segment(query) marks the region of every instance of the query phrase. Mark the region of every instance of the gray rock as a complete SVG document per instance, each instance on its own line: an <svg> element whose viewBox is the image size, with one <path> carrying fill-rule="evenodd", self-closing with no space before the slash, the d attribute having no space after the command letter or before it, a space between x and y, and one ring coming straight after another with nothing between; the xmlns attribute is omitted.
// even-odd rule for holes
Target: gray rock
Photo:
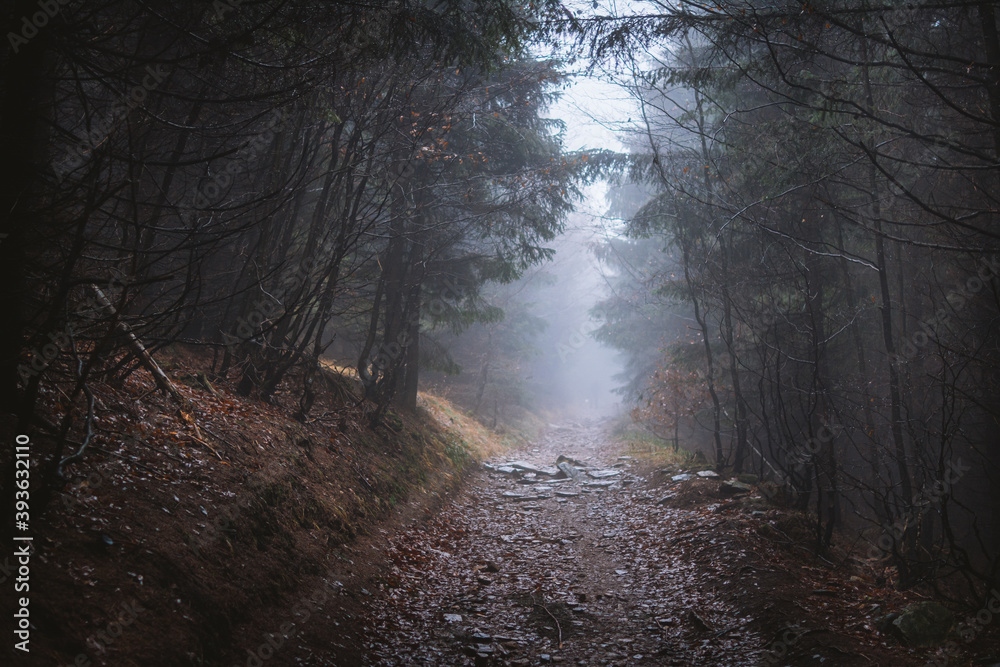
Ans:
<svg viewBox="0 0 1000 667"><path fill-rule="evenodd" d="M590 471L586 474L595 479L600 479L619 476L623 472L620 470L605 469L603 470L596 470Z"/></svg>
<svg viewBox="0 0 1000 667"><path fill-rule="evenodd" d="M577 467L586 467L586 464L578 460L563 455L559 455L556 460L557 465L564 462Z"/></svg>
<svg viewBox="0 0 1000 667"><path fill-rule="evenodd" d="M722 482L720 485L720 492L727 494L749 493L753 488L749 485L735 479L731 479Z"/></svg>
<svg viewBox="0 0 1000 667"><path fill-rule="evenodd" d="M693 475L689 473L680 473L682 474L675 475L671 477L671 480L675 482L681 482L686 481L692 479Z"/></svg>
<svg viewBox="0 0 1000 667"><path fill-rule="evenodd" d="M697 476L699 477L712 479L713 478L720 478L719 474L714 471L709 470L698 471Z"/></svg>
<svg viewBox="0 0 1000 667"><path fill-rule="evenodd" d="M574 480L579 480L581 477L581 472L567 462L563 461L558 464L559 470L568 477Z"/></svg>
<svg viewBox="0 0 1000 667"><path fill-rule="evenodd" d="M950 611L938 603L929 601L924 601L908 605L891 623L897 630L907 645L915 647L935 646L944 642L954 626L954 616Z"/></svg>
<svg viewBox="0 0 1000 667"><path fill-rule="evenodd" d="M518 502L525 501L531 501L547 499L550 496L540 495L523 495L511 492L504 492L502 495L504 498Z"/></svg>
<svg viewBox="0 0 1000 667"><path fill-rule="evenodd" d="M514 461L506 464L506 466L520 471L534 473L541 473L542 469L539 467L524 461Z"/></svg>

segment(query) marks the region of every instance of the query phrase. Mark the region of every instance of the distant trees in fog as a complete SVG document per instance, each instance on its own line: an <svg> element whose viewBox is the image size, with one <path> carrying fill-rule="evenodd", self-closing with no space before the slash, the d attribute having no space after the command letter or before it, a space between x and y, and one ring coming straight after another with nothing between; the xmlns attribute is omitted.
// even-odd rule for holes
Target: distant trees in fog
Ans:
<svg viewBox="0 0 1000 667"><path fill-rule="evenodd" d="M815 515L817 545L828 545L835 525L862 523L905 585L961 570L972 593L988 589L1000 564L1000 459L996 427L1000 413L998 205L1000 170L1000 43L992 4L964 2L898 7L844 0L816 4L739 2L707 5L684 1L659 3L660 14L606 19L591 33L593 50L612 63L639 105L630 178L654 193L627 224L636 259L651 242L664 250L646 273L659 277L640 288L660 296L659 322L684 322L683 332L670 332L659 365L646 363L635 393L646 418L668 423L688 410L671 399L686 388L691 372L700 376L696 421L713 443L717 467L756 472L784 487L796 506ZM632 316L612 299L607 302L601 337L641 355L642 345L619 340ZM927 489L940 487L959 461L970 468L929 503Z"/></svg>

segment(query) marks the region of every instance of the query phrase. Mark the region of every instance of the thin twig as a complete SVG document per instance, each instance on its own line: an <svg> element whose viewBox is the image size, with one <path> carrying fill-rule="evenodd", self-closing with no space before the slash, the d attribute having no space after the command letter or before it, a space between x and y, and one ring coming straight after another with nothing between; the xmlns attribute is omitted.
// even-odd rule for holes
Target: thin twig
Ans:
<svg viewBox="0 0 1000 667"><path fill-rule="evenodd" d="M755 619L751 618L751 619L739 624L728 627L714 634L714 638L720 637L734 630L742 628L751 623Z"/></svg>
<svg viewBox="0 0 1000 667"><path fill-rule="evenodd" d="M561 626L557 618L549 611L545 605L536 602L534 604L542 609L554 622L556 626L558 638L558 648L562 650L562 643L563 645Z"/></svg>
<svg viewBox="0 0 1000 667"><path fill-rule="evenodd" d="M238 447L228 440L217 434L204 425L201 425L201 430L210 435L217 440L228 446L233 449L239 449Z"/></svg>
<svg viewBox="0 0 1000 667"><path fill-rule="evenodd" d="M187 434L187 437L196 443L201 445L211 451L220 461L224 461L223 457L209 444L203 440L191 434Z"/></svg>
<svg viewBox="0 0 1000 667"><path fill-rule="evenodd" d="M85 436L83 441L75 453L62 459L59 463L56 470L57 475L61 478L65 478L64 471L65 466L82 460L85 452L93 436L93 425L95 416L94 412L95 404L95 396L87 384L83 376L83 362L77 351L75 341L71 339L73 352L77 360L77 376L81 383L81 387L87 397L88 403L88 411L85 423Z"/></svg>

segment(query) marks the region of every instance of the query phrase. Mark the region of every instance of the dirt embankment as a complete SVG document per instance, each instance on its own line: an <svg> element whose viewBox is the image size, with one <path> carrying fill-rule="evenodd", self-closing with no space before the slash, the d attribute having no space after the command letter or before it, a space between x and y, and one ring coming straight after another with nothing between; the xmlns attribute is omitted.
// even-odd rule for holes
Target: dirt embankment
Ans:
<svg viewBox="0 0 1000 667"><path fill-rule="evenodd" d="M122 386L95 385L94 437L82 462L67 467L68 483L58 492L45 515L33 517L34 554L31 559L31 653L6 648L15 665L172 665L296 664L318 619L338 618L345 665L357 654L351 624L379 567L369 559L354 556L388 518L396 522L432 511L454 489L480 452L499 445L499 439L455 412L444 401L426 396L416 416L389 415L385 425L373 431L356 405L356 389L348 379L331 372L308 425L290 419L297 405L279 392L274 404L236 397L225 382L212 383L199 376L207 361L188 351L159 356L193 409L182 416L173 402L156 393L151 379L137 371ZM40 479L39 466L52 451L52 436L43 425L32 437L34 480ZM56 422L67 408L61 395L45 396L43 421ZM11 586L9 563L3 563L4 586Z"/></svg>

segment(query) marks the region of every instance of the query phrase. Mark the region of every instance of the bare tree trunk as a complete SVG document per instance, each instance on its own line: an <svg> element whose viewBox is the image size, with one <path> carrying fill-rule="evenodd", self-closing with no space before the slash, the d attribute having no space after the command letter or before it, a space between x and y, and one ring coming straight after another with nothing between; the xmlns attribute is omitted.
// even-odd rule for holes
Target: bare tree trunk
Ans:
<svg viewBox="0 0 1000 667"><path fill-rule="evenodd" d="M995 157L1000 160L1000 36L997 28L994 3L988 2L980 2L978 6L986 53L986 61L989 66L987 76L987 90L990 106L991 117L993 125L992 132L994 144Z"/></svg>

